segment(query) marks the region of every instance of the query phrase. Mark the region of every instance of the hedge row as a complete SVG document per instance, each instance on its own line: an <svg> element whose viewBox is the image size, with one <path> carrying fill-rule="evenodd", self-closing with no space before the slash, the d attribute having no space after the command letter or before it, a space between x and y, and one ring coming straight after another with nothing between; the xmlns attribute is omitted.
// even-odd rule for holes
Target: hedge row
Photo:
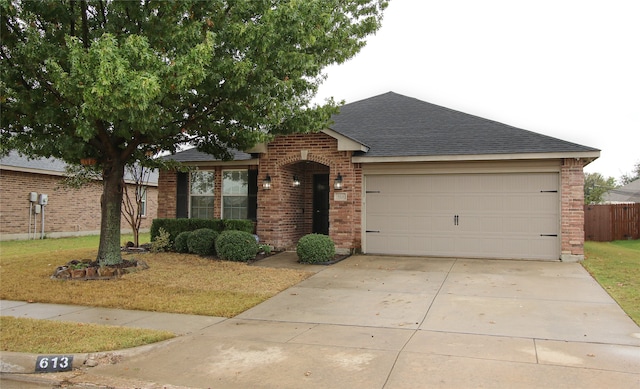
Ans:
<svg viewBox="0 0 640 389"><path fill-rule="evenodd" d="M154 219L150 229L151 241L154 241L159 234L159 229L162 228L169 233L171 242L175 242L177 235L185 231L193 231L199 229L206 228L211 229L219 233L223 231L232 230L242 231L253 234L254 230L254 223L250 220L222 219L189 219L185 218L171 219Z"/></svg>

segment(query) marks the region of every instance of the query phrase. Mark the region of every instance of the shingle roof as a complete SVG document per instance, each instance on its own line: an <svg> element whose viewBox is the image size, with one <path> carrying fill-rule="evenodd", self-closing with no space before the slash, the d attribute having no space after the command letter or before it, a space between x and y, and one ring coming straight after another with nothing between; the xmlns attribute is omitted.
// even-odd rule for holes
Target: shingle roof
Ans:
<svg viewBox="0 0 640 389"><path fill-rule="evenodd" d="M334 119L331 129L371 147L368 152L358 154L367 157L462 155L571 152L587 152L599 150L521 129L391 92L344 105Z"/></svg>
<svg viewBox="0 0 640 389"><path fill-rule="evenodd" d="M46 171L63 173L65 170L66 163L61 160L53 158L43 158L31 159L25 156L20 155L17 151L10 151L8 155L0 158L0 166L8 166Z"/></svg>
<svg viewBox="0 0 640 389"><path fill-rule="evenodd" d="M0 158L0 167L8 167L17 168L17 170L23 170L25 169L44 174L48 173L59 176L64 175L65 171L66 163L61 160L53 158L38 158L34 159L21 155L15 151L10 151L8 155ZM157 169L151 172L148 180L148 184L157 185L158 179L158 172ZM127 172L125 172L125 179L130 180L134 180L132 176Z"/></svg>
<svg viewBox="0 0 640 389"><path fill-rule="evenodd" d="M640 178L622 187L611 190L604 195L602 199L606 202L617 203L640 203Z"/></svg>

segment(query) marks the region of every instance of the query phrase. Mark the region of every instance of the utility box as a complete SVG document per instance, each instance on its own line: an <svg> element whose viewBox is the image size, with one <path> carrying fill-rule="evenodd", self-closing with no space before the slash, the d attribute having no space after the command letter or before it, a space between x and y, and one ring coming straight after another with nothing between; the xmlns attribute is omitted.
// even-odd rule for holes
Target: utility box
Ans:
<svg viewBox="0 0 640 389"><path fill-rule="evenodd" d="M41 212L41 205L37 204L35 204L33 210L34 214L40 214Z"/></svg>
<svg viewBox="0 0 640 389"><path fill-rule="evenodd" d="M43 205L41 206L46 206L48 203L48 195L46 194L40 194L38 200L38 204Z"/></svg>
<svg viewBox="0 0 640 389"><path fill-rule="evenodd" d="M29 195L29 201L33 203L38 201L38 194L35 192L30 192Z"/></svg>

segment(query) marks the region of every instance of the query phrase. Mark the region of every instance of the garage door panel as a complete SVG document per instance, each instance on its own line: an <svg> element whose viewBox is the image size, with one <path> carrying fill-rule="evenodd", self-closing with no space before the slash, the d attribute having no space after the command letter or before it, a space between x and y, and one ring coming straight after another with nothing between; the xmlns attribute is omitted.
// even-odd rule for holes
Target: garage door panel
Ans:
<svg viewBox="0 0 640 389"><path fill-rule="evenodd" d="M380 231L375 234L365 233L364 250L370 253L501 258L558 259L560 254L559 243L559 212L558 173L524 173L520 174L462 174L440 175L376 175L366 176L365 216L366 230Z"/></svg>

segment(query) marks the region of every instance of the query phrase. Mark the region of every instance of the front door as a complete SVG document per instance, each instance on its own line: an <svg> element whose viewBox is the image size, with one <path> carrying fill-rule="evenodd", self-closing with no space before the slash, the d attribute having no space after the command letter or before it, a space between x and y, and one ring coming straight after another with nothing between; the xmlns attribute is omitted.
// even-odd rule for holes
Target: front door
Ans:
<svg viewBox="0 0 640 389"><path fill-rule="evenodd" d="M329 233L329 174L314 174L313 179L314 188L313 197L313 233L328 235Z"/></svg>

